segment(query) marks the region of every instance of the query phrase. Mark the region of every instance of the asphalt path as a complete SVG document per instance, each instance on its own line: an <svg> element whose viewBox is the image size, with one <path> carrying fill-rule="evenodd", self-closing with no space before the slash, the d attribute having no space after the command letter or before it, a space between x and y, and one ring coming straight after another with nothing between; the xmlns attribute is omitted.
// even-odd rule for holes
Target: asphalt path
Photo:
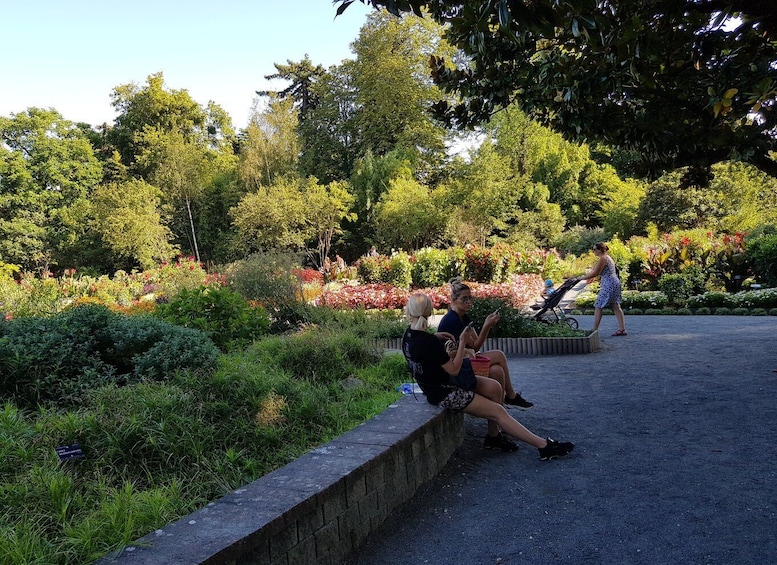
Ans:
<svg viewBox="0 0 777 565"><path fill-rule="evenodd" d="M449 564L453 565L570 563L575 564L777 564L777 404L777 317L691 316L627 316L628 337L609 337L617 326L610 315L602 323L602 351L591 354L508 358L514 386L536 406L530 411L510 410L511 414L537 434L577 444L571 456L557 461L539 462L536 449L524 444L514 454L483 450L484 420L466 417L466 439L444 470L387 520L349 564L354 565ZM592 316L578 316L582 329L592 325Z"/></svg>

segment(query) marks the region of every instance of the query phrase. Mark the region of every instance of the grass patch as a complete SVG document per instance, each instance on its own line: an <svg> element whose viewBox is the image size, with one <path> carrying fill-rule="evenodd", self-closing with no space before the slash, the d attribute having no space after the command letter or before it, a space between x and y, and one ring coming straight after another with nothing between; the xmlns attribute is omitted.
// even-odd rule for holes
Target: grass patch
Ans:
<svg viewBox="0 0 777 565"><path fill-rule="evenodd" d="M9 401L0 410L0 477L0 565L24 563L71 564L87 563L117 549L290 462L312 448L338 436L380 412L399 397L396 387L407 378L404 358L397 354L384 356L350 334L311 330L285 338L264 338L245 350L220 356L215 371L208 375L182 371L167 381L105 386L88 392L79 407L21 410ZM83 459L60 462L54 447L78 442L86 455Z"/></svg>

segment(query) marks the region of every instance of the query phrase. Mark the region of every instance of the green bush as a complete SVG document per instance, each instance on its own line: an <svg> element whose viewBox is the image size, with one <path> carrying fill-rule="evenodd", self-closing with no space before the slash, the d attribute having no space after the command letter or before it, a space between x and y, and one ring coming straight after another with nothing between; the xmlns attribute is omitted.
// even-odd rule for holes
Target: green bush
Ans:
<svg viewBox="0 0 777 565"><path fill-rule="evenodd" d="M719 307L714 310L715 315L730 315L731 313L731 309L727 307Z"/></svg>
<svg viewBox="0 0 777 565"><path fill-rule="evenodd" d="M325 329L351 332L361 338L368 339L397 338L402 336L407 327L407 323L401 310L388 309L384 310L375 309L369 310L359 308L345 309L318 307L312 310L311 322Z"/></svg>
<svg viewBox="0 0 777 565"><path fill-rule="evenodd" d="M396 252L388 259L388 268L385 274L385 278L382 282L390 284L396 287L406 289L410 287L412 283L412 266L409 255L405 252Z"/></svg>
<svg viewBox="0 0 777 565"><path fill-rule="evenodd" d="M376 284L382 282L385 277L384 273L388 270L387 257L382 255L374 256L367 255L360 258L356 264L357 276L362 284Z"/></svg>
<svg viewBox="0 0 777 565"><path fill-rule="evenodd" d="M498 261L496 256L491 249L474 246L465 248L466 268L466 275L468 280L484 283L488 283L495 282L495 276L497 272Z"/></svg>
<svg viewBox="0 0 777 565"><path fill-rule="evenodd" d="M767 314L766 310L763 308L755 308L751 310L750 311L750 315L753 316L766 316Z"/></svg>
<svg viewBox="0 0 777 565"><path fill-rule="evenodd" d="M730 307L732 304L732 299L730 293L716 291L712 291L690 297L687 301L687 306L691 308L698 308L704 306L711 308L724 307Z"/></svg>
<svg viewBox="0 0 777 565"><path fill-rule="evenodd" d="M663 315L664 313L663 309L657 308L646 308L644 312L645 315Z"/></svg>
<svg viewBox="0 0 777 565"><path fill-rule="evenodd" d="M777 286L777 235L772 234L753 238L748 238L745 254L754 274L759 281L770 286Z"/></svg>
<svg viewBox="0 0 777 565"><path fill-rule="evenodd" d="M658 281L658 289L665 294L669 302L675 304L684 304L694 293L694 289L692 283L681 273L675 274L665 274L660 277Z"/></svg>
<svg viewBox="0 0 777 565"><path fill-rule="evenodd" d="M692 313L690 309L688 308L679 308L674 311L675 315L691 315Z"/></svg>
<svg viewBox="0 0 777 565"><path fill-rule="evenodd" d="M564 323L552 324L546 324L533 320L532 316L527 316L520 311L512 307L507 299L493 298L480 298L473 303L470 315L479 331L487 316L492 312L499 309L500 315L500 321L489 331L489 338L509 337L523 338L528 337L567 337L583 335L582 330L574 330Z"/></svg>
<svg viewBox="0 0 777 565"><path fill-rule="evenodd" d="M642 309L638 308L630 308L632 309L624 310L624 312L628 315L641 315L644 313Z"/></svg>
<svg viewBox="0 0 777 565"><path fill-rule="evenodd" d="M699 307L701 308L696 309L695 314L698 315L709 315L712 313L711 312L710 308L706 307Z"/></svg>
<svg viewBox="0 0 777 565"><path fill-rule="evenodd" d="M209 338L198 331L176 326L148 316L127 316L115 313L100 305L86 305L74 308L48 318L23 318L0 322L0 398L11 399L21 407L33 408L39 404L51 402L64 406L77 404L82 401L85 391L110 383L124 385L144 378L165 379L178 369L212 370L219 352Z"/></svg>
<svg viewBox="0 0 777 565"><path fill-rule="evenodd" d="M300 301L302 294L300 280L291 272L300 266L300 261L298 255L276 251L268 251L254 254L244 260L238 261L223 268L223 272L229 287L237 292L245 299L251 301L257 301L273 316L278 309L291 303Z"/></svg>
<svg viewBox="0 0 777 565"><path fill-rule="evenodd" d="M262 362L277 366L297 378L313 383L329 384L340 381L351 375L355 369L378 363L383 353L367 345L365 341L352 333L320 329L316 331L305 331L277 340L259 341L252 349Z"/></svg>
<svg viewBox="0 0 777 565"><path fill-rule="evenodd" d="M747 308L738 307L731 310L731 314L734 315L745 316L750 315L750 310Z"/></svg>
<svg viewBox="0 0 777 565"><path fill-rule="evenodd" d="M199 330L208 335L219 348L225 351L232 347L243 347L259 337L268 333L270 321L266 311L260 307L251 307L240 294L224 287L201 287L194 290L182 290L175 299L166 304L159 305L156 314L159 318L174 324Z"/></svg>
<svg viewBox="0 0 777 565"><path fill-rule="evenodd" d="M771 308L770 310L769 308L768 314L771 316L777 316L777 308Z"/></svg>
<svg viewBox="0 0 777 565"><path fill-rule="evenodd" d="M123 387L108 386L92 391L77 410L20 410L9 402L0 406L3 439L0 443L0 457L2 533L0 537L0 564L90 563L108 552L119 551L127 544L288 463L314 448L380 413L399 396L395 388L408 377L402 355L383 355L378 361L348 374L348 386L311 384L286 373L271 363L257 362L262 350L250 348L245 352L223 355L213 374L180 373L166 382L143 382ZM53 448L74 443L80 443L87 457L76 462L59 463ZM265 338L264 343L283 338Z"/></svg>
<svg viewBox="0 0 777 565"><path fill-rule="evenodd" d="M448 272L449 254L442 250L428 247L420 250L415 253L411 268L412 282L413 286L419 288L425 288L442 286L449 281Z"/></svg>
<svg viewBox="0 0 777 565"><path fill-rule="evenodd" d="M622 308L630 309L631 308L652 309L664 307L668 302L667 296L663 293L659 291L623 291L622 296Z"/></svg>

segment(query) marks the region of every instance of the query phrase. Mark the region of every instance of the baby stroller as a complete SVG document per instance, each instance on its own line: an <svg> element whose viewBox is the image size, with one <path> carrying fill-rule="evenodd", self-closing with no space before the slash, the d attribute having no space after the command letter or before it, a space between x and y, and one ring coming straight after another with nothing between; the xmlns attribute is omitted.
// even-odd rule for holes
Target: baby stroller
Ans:
<svg viewBox="0 0 777 565"><path fill-rule="evenodd" d="M573 329L577 329L579 325L577 319L566 316L563 309L558 306L565 294L579 282L576 278L569 278L549 296L544 301L541 305L532 306L532 309L538 310L532 318L536 321L547 324L564 323Z"/></svg>

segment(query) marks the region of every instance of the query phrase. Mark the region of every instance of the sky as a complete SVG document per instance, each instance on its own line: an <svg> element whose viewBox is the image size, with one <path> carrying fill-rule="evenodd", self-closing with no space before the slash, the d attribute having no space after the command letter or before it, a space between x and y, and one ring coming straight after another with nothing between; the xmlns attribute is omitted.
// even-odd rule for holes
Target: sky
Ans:
<svg viewBox="0 0 777 565"><path fill-rule="evenodd" d="M339 17L331 0L133 0L121 3L89 0L3 0L0 16L0 37L4 41L0 59L0 116L8 117L32 107L54 108L67 120L92 124L112 123L116 115L109 96L116 86L131 83L144 85L148 76L162 71L167 89L185 89L196 102L204 106L212 99L230 115L237 130L246 127L257 90L281 90L288 82L264 80L264 76L277 72L273 64L302 60L307 53L314 64L328 67L354 57L349 45L355 40L370 8L356 1Z"/></svg>

